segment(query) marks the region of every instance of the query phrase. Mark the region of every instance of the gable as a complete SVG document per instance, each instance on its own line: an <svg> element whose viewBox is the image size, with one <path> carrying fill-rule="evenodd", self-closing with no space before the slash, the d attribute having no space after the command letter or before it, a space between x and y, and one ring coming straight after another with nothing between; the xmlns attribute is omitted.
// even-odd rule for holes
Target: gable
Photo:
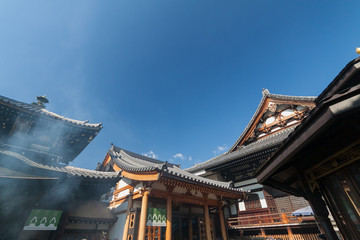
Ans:
<svg viewBox="0 0 360 240"><path fill-rule="evenodd" d="M265 88L263 91L263 97L253 117L239 138L229 151L230 152L236 151L240 146L248 144L295 125L301 122L315 106L314 102L315 98L313 97L299 97L271 94Z"/></svg>

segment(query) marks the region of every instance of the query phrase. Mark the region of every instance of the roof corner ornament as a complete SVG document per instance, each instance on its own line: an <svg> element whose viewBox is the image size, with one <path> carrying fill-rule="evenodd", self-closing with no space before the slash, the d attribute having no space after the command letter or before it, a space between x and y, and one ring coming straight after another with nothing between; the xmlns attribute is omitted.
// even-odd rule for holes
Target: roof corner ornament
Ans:
<svg viewBox="0 0 360 240"><path fill-rule="evenodd" d="M36 105L42 108L46 108L45 105L45 104L49 103L49 101L46 96L47 95L42 95L44 96L38 96L36 97L37 101L37 103L34 102L31 104Z"/></svg>
<svg viewBox="0 0 360 240"><path fill-rule="evenodd" d="M161 170L167 170L168 168L168 161L165 161L161 166Z"/></svg>
<svg viewBox="0 0 360 240"><path fill-rule="evenodd" d="M360 54L360 47L356 47L356 53L359 54Z"/></svg>
<svg viewBox="0 0 360 240"><path fill-rule="evenodd" d="M262 90L262 94L265 96L269 95L270 93L268 89L263 88Z"/></svg>

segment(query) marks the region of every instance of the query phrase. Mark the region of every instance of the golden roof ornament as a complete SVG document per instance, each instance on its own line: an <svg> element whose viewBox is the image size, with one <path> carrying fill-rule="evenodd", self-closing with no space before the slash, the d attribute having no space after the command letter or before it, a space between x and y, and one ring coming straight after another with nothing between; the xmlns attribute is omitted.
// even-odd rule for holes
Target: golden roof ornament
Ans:
<svg viewBox="0 0 360 240"><path fill-rule="evenodd" d="M360 54L360 47L357 47L356 49L356 53Z"/></svg>

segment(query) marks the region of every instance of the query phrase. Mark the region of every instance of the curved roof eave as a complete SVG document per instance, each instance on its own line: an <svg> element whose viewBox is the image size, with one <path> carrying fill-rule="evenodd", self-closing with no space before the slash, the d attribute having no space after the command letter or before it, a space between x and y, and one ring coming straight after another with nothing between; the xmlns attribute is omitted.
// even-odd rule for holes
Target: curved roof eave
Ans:
<svg viewBox="0 0 360 240"><path fill-rule="evenodd" d="M109 151L110 156L112 156L114 163L118 165L122 169L129 172L134 173L141 173L155 171L159 172L163 177L167 177L191 183L198 184L208 187L220 189L226 191L245 192L241 189L235 188L231 188L232 182L224 182L208 179L203 177L197 176L187 171L180 169L178 165L176 165L147 157L122 149L118 147L113 146Z"/></svg>
<svg viewBox="0 0 360 240"><path fill-rule="evenodd" d="M2 103L7 105L32 114L44 115L58 120L64 121L65 123L69 123L78 126L97 129L100 130L102 127L102 123L88 123L88 121L83 121L67 118L58 114L57 114L33 104L30 104L11 99L0 95L0 104Z"/></svg>
<svg viewBox="0 0 360 240"><path fill-rule="evenodd" d="M267 149L281 144L287 137L296 127L297 125L288 128L279 132L263 138L246 146L242 146L239 150L229 153L225 153L209 160L199 164L193 166L185 170L192 173L207 169L212 167L218 165L250 155L259 151Z"/></svg>

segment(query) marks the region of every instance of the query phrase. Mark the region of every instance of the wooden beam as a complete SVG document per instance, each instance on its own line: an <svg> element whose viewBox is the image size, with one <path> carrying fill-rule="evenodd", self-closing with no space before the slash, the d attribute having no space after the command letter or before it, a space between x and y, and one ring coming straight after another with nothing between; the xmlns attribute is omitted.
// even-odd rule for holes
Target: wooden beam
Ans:
<svg viewBox="0 0 360 240"><path fill-rule="evenodd" d="M159 180L160 174L157 172L139 173L132 173L124 171L123 170L122 175L125 177L133 180L146 181L155 181Z"/></svg>
<svg viewBox="0 0 360 240"><path fill-rule="evenodd" d="M208 199L205 200L203 197L198 197L190 195L186 195L177 193L169 193L159 190L154 190L154 188L151 192L151 196L158 198L162 198L167 199L169 195L170 196L174 199L179 202L187 203L199 205L204 205L205 203L211 206L217 206L219 205L219 201L218 200Z"/></svg>
<svg viewBox="0 0 360 240"><path fill-rule="evenodd" d="M270 186L273 188L278 189L285 192L289 193L292 195L298 196L302 196L302 197L306 194L301 190L303 189L296 189L285 183L282 183L273 179L269 179L271 178L267 179L261 184L265 185Z"/></svg>

